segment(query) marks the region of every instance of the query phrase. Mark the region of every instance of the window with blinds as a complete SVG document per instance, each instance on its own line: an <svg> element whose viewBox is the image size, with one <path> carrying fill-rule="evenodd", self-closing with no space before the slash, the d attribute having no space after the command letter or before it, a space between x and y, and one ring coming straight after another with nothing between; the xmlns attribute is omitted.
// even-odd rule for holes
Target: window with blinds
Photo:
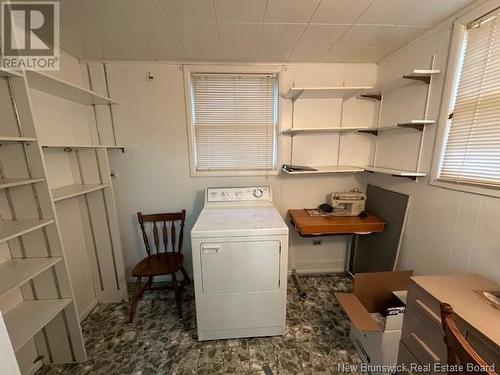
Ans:
<svg viewBox="0 0 500 375"><path fill-rule="evenodd" d="M191 74L193 128L196 171L250 171L255 170L262 171L273 170L276 166L276 148L278 112L278 97L277 76L273 74Z"/></svg>
<svg viewBox="0 0 500 375"><path fill-rule="evenodd" d="M465 35L452 114L449 115L448 127L445 137L438 177L443 180L459 183L500 187L500 35L498 15L498 10L496 14L490 15L468 26Z"/></svg>

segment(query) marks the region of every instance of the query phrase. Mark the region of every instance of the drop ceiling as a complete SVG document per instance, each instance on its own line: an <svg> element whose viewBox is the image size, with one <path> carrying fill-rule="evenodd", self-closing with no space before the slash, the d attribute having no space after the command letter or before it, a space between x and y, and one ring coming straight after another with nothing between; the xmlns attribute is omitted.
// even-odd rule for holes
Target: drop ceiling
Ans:
<svg viewBox="0 0 500 375"><path fill-rule="evenodd" d="M89 60L152 60L207 61L282 62L375 62L413 40L473 1L471 0L62 0L61 5L61 48L79 58Z"/></svg>

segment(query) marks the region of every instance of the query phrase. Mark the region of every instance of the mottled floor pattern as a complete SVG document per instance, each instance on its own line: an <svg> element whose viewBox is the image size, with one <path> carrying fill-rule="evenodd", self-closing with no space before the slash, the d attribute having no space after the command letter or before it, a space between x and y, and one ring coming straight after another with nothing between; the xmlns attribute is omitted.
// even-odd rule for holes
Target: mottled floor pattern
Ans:
<svg viewBox="0 0 500 375"><path fill-rule="evenodd" d="M334 291L349 291L352 287L351 281L344 276L332 275L317 276L301 276L304 288L309 294L309 299L303 300L297 294L291 279L288 283L287 328L285 336L260 338L223 340L200 342L196 341L196 327L193 288L186 288L183 299L184 319L177 319L172 292L160 291L146 293L138 308L134 324L127 324L128 303L99 305L82 324L89 361L81 364L62 366L45 366L36 375L75 374L200 374L338 374L338 363L359 363L360 360L348 338L349 322L335 298Z"/></svg>

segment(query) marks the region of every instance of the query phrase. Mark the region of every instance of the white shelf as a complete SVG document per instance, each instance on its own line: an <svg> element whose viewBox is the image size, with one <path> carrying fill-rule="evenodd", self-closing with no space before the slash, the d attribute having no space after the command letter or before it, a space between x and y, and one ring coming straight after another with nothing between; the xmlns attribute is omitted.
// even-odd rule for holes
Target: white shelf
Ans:
<svg viewBox="0 0 500 375"><path fill-rule="evenodd" d="M17 351L42 329L66 307L71 303L71 299L52 299L50 300L26 300L11 310L4 315L5 322L14 350Z"/></svg>
<svg viewBox="0 0 500 375"><path fill-rule="evenodd" d="M300 98L350 98L359 95L364 92L368 90L372 89L372 87L366 86L358 86L354 87L312 87L290 88L284 97L290 99L294 101Z"/></svg>
<svg viewBox="0 0 500 375"><path fill-rule="evenodd" d="M58 188L52 190L53 201L56 202L75 197L96 191L106 188L109 185L105 184L92 184L80 185L74 184L76 185L70 185Z"/></svg>
<svg viewBox="0 0 500 375"><path fill-rule="evenodd" d="M343 173L354 173L363 172L364 170L363 168L351 166L311 166L317 170L313 171L298 171L290 172L283 169L281 171L289 175L297 175L316 174L320 174Z"/></svg>
<svg viewBox="0 0 500 375"><path fill-rule="evenodd" d="M30 179L16 178L6 178L4 179L0 179L0 189L4 189L12 187L27 185L45 181L45 179L41 178Z"/></svg>
<svg viewBox="0 0 500 375"><path fill-rule="evenodd" d="M360 130L369 129L371 128L367 127L351 127L348 126L344 127L333 127L311 128L290 128L282 131L281 134L289 134L293 135L299 133L317 133L340 132L355 132Z"/></svg>
<svg viewBox="0 0 500 375"><path fill-rule="evenodd" d="M411 121L398 123L397 125L385 126L374 127L357 130L360 132L369 133L376 135L382 131L387 131L405 129L413 129L417 130L422 131L425 126L434 124L436 120L409 120Z"/></svg>
<svg viewBox="0 0 500 375"><path fill-rule="evenodd" d="M382 95L412 84L416 83L425 84L429 84L432 76L440 73L440 70L434 69L414 69L409 72L403 75L395 80L384 85L374 87L374 88L366 90L360 94L361 97L381 97Z"/></svg>
<svg viewBox="0 0 500 375"><path fill-rule="evenodd" d="M75 144L53 144L55 145L48 144L44 144L43 143L42 148L51 148L62 149L70 151L74 149L98 149L105 148L105 146L101 145L95 145Z"/></svg>
<svg viewBox="0 0 500 375"><path fill-rule="evenodd" d="M121 145L106 145L105 148L109 150L118 149L122 151L123 154L125 151L125 146Z"/></svg>
<svg viewBox="0 0 500 375"><path fill-rule="evenodd" d="M36 139L31 137L20 137L2 136L4 137L0 137L0 143L13 143L28 142L32 142L36 141Z"/></svg>
<svg viewBox="0 0 500 375"><path fill-rule="evenodd" d="M54 220L50 219L39 220L31 219L23 219L25 220L5 221L0 221L0 243L8 241L12 239L46 226L54 222Z"/></svg>
<svg viewBox="0 0 500 375"><path fill-rule="evenodd" d="M22 285L59 262L63 259L60 257L53 257L49 258L35 258L11 259L1 264L0 265L0 296Z"/></svg>
<svg viewBox="0 0 500 375"><path fill-rule="evenodd" d="M0 76L8 78L23 78L23 76L22 74L8 69L2 68L0 68Z"/></svg>
<svg viewBox="0 0 500 375"><path fill-rule="evenodd" d="M39 91L85 105L90 105L94 104L98 105L113 104L118 104L114 100L80 86L59 79L37 71L26 71L29 87Z"/></svg>
<svg viewBox="0 0 500 375"><path fill-rule="evenodd" d="M413 178L420 177L425 177L427 173L411 171L395 169L376 167L364 167L365 171L371 172L392 175L392 176L405 177Z"/></svg>

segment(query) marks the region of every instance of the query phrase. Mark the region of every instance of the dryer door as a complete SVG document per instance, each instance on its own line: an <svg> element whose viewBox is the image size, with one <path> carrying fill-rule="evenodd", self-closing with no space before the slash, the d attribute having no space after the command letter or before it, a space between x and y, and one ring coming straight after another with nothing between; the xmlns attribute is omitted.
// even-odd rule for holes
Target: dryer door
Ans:
<svg viewBox="0 0 500 375"><path fill-rule="evenodd" d="M201 261L203 292L209 293L247 292L260 291L270 291L279 289L280 265L280 241L261 241L229 242L206 242L201 245Z"/></svg>

